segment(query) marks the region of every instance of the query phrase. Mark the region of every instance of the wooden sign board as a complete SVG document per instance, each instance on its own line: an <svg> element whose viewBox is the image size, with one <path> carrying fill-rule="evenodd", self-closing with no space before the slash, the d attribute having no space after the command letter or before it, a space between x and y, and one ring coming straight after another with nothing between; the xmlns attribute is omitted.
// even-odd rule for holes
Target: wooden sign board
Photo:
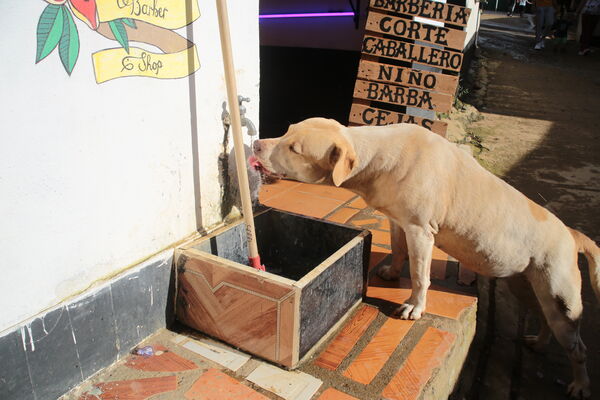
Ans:
<svg viewBox="0 0 600 400"><path fill-rule="evenodd" d="M408 115L392 111L372 107L365 105L354 103L351 108L349 122L358 125L373 125L378 126L402 123L410 123L419 125L428 129L444 137L447 129L447 123L440 121L421 118Z"/></svg>
<svg viewBox="0 0 600 400"><path fill-rule="evenodd" d="M374 101L419 108L439 112L445 112L449 111L452 105L452 96L445 94L427 91L420 89L382 83L366 81L361 79L356 80L354 92L354 97L365 100Z"/></svg>
<svg viewBox="0 0 600 400"><path fill-rule="evenodd" d="M463 28L467 26L471 10L465 7L428 0L371 0L361 50L361 59L358 70L349 120L351 125L386 125L400 123L411 123L419 125L445 137L447 126L445 122L434 120L436 112L446 112L451 109L458 82L463 60L463 50L467 34ZM427 110L427 119L407 114L418 114L414 108ZM421 69L421 65L433 70ZM387 106L395 111L386 110Z"/></svg>
<svg viewBox="0 0 600 400"><path fill-rule="evenodd" d="M398 41L369 35L364 35L361 53L369 55L394 59L404 61L417 63L457 72L461 70L463 55L459 52L419 45L402 41Z"/></svg>
<svg viewBox="0 0 600 400"><path fill-rule="evenodd" d="M454 95L458 83L458 76L446 75L423 70L419 70L393 65L361 60L359 64L357 77L365 80L382 82L419 88Z"/></svg>
<svg viewBox="0 0 600 400"><path fill-rule="evenodd" d="M426 0L370 0L370 8L401 14L426 18L454 25L458 25L464 27L467 25L471 10L465 7Z"/></svg>
<svg viewBox="0 0 600 400"><path fill-rule="evenodd" d="M366 24L366 30L384 34L388 34L413 40L426 42L445 47L448 47L459 50L463 49L467 32L429 24L423 24L416 21L392 16L375 12L370 12Z"/></svg>

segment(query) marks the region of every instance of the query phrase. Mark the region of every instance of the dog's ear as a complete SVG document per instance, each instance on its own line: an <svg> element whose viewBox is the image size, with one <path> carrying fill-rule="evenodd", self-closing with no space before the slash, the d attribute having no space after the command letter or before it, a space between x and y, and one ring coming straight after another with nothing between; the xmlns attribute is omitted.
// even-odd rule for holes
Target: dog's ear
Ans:
<svg viewBox="0 0 600 400"><path fill-rule="evenodd" d="M356 163L356 154L349 144L334 144L330 152L329 161L333 168L332 175L332 179L335 186L339 187L348 178Z"/></svg>

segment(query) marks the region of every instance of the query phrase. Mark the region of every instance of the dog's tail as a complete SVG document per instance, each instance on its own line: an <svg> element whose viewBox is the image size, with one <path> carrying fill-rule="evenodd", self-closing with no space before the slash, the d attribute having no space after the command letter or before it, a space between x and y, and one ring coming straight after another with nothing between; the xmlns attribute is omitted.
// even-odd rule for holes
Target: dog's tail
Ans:
<svg viewBox="0 0 600 400"><path fill-rule="evenodd" d="M584 253L588 261L589 270L592 286L598 300L600 302L600 249L594 241L579 231L569 228L570 231L573 237L579 253Z"/></svg>

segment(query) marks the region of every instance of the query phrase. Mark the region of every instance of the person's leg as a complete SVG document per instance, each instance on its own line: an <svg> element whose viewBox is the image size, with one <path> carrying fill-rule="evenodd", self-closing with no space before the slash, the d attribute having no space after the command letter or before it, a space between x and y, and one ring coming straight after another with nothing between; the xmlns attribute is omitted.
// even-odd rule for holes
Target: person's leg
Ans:
<svg viewBox="0 0 600 400"><path fill-rule="evenodd" d="M544 18L544 11L545 7L536 7L536 19L535 17L536 25L536 35L535 39L536 43L540 42L543 36Z"/></svg>
<svg viewBox="0 0 600 400"><path fill-rule="evenodd" d="M595 28L600 18L598 15L582 14L581 26L580 47L580 52L585 52L589 50Z"/></svg>
<svg viewBox="0 0 600 400"><path fill-rule="evenodd" d="M519 0L513 0L512 4L507 14L508 16L512 16L512 15Z"/></svg>
<svg viewBox="0 0 600 400"><path fill-rule="evenodd" d="M546 7L545 14L545 24L543 36L545 37L549 35L551 30L554 23L554 8L552 7Z"/></svg>
<svg viewBox="0 0 600 400"><path fill-rule="evenodd" d="M580 52L587 50L590 46L593 33L593 16L588 14L582 14L581 19L581 24L580 47Z"/></svg>

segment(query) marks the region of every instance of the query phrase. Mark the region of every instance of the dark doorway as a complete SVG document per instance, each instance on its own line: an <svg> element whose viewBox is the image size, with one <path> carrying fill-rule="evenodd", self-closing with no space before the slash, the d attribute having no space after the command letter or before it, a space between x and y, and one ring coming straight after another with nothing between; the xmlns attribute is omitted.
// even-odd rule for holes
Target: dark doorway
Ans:
<svg viewBox="0 0 600 400"><path fill-rule="evenodd" d="M285 133L289 125L310 117L321 117L332 118L343 124L347 124L360 53L355 51L295 47L260 46L260 75L261 79L260 92L260 138L278 137Z"/></svg>

